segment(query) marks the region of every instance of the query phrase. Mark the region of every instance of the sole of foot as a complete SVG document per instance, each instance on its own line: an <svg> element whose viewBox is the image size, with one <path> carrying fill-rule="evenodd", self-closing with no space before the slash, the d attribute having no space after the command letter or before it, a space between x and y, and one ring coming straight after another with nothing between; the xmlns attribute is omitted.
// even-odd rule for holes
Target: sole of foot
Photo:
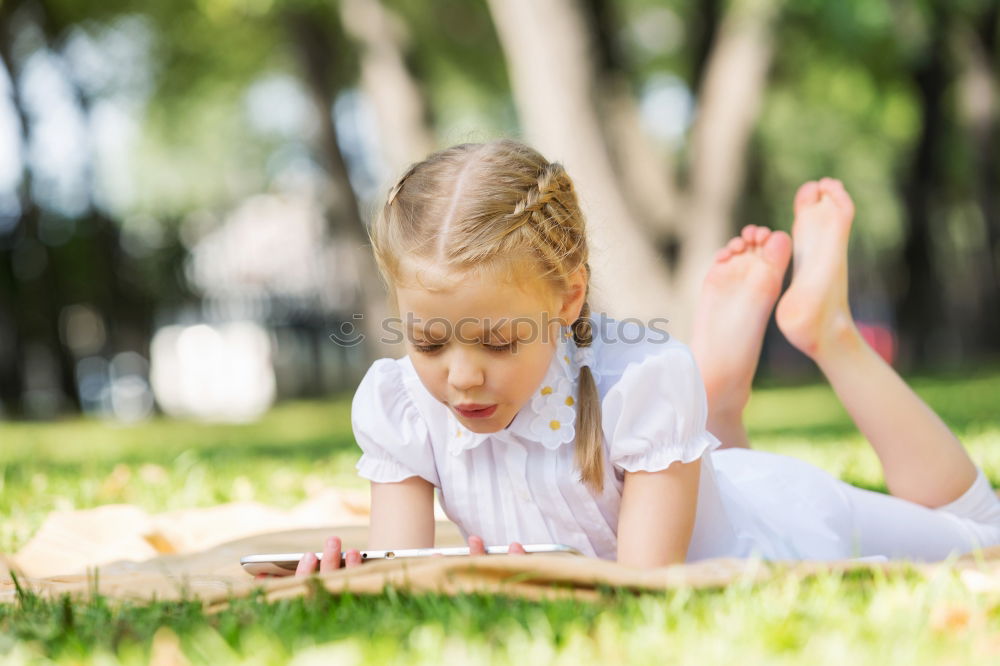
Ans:
<svg viewBox="0 0 1000 666"><path fill-rule="evenodd" d="M855 211L853 201L839 180L826 178L802 184L794 198L795 218L792 229L793 261L793 276L789 287L778 303L776 311L776 324L788 340L803 353L815 359L840 337L854 329L848 303L847 247Z"/></svg>
<svg viewBox="0 0 1000 666"><path fill-rule="evenodd" d="M787 233L749 224L723 248L719 250L704 280L696 311L691 346L698 361L708 396L710 411L740 412L749 399L752 381L759 357L766 325L779 294L792 250L792 242Z"/></svg>

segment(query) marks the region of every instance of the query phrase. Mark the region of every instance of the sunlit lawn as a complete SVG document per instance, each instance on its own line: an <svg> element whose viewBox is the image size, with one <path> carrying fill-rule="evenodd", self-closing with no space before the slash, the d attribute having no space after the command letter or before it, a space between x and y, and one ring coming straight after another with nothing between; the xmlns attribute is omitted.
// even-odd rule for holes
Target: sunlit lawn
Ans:
<svg viewBox="0 0 1000 666"><path fill-rule="evenodd" d="M246 599L219 615L206 618L194 604L154 604L142 607L108 605L103 602L63 604L26 599L24 607L0 607L0 665L49 658L62 662L148 663L152 649L165 664L179 648L191 662L320 663L448 663L452 661L510 663L887 663L1000 663L1000 597L969 592L953 575L929 582L917 576L825 575L802 582L784 578L757 586L738 585L722 590L607 596L601 603L532 603L493 597L414 597L389 591L377 598L325 597L267 605ZM247 498L287 507L328 485L363 487L352 472L358 453L350 432L349 395L329 402L283 405L253 426L209 425L162 421L127 427L75 420L59 424L0 424L0 552L12 552L24 543L50 510L129 501L153 512ZM877 462L827 388L809 387L759 389L747 416L755 447L805 458L858 485L884 491ZM963 378L917 378L912 383L964 440L995 485L1000 481L1000 373L994 370Z"/></svg>

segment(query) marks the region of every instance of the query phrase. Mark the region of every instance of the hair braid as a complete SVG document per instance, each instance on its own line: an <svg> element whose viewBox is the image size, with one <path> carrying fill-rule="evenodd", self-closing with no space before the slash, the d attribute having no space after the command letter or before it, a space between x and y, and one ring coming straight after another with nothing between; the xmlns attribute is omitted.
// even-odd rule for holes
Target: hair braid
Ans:
<svg viewBox="0 0 1000 666"><path fill-rule="evenodd" d="M510 225L504 232L508 235L526 225L533 225L540 239L544 240L544 246L565 249L565 228L554 234L552 227L558 227L572 215L560 198L565 192L572 192L572 183L568 177L563 166L556 161L545 165L541 170L536 180L526 191L523 197L519 199L509 215Z"/></svg>
<svg viewBox="0 0 1000 666"><path fill-rule="evenodd" d="M577 435L575 453L575 459L583 481L599 494L604 490L604 436L601 421L601 403L594 376L589 366L583 366L580 370L578 392L578 404L575 427ZM577 347L590 347L593 341L593 328L590 316L590 307L585 295L580 315L571 327L573 337ZM589 264L584 263L588 276L590 272ZM589 279L587 290L589 294Z"/></svg>

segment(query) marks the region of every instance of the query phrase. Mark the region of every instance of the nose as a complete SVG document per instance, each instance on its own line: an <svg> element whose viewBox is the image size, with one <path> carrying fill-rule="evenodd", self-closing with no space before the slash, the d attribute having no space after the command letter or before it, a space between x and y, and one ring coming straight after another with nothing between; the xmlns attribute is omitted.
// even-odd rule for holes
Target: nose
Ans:
<svg viewBox="0 0 1000 666"><path fill-rule="evenodd" d="M484 372L475 354L470 351L460 349L456 349L450 359L448 373L448 381L456 391L464 391L482 385L484 381Z"/></svg>

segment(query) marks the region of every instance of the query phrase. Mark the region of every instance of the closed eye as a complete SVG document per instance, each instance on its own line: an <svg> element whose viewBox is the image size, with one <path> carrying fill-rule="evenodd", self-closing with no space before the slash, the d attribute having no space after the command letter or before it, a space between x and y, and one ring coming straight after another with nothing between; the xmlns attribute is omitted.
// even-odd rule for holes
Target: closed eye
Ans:
<svg viewBox="0 0 1000 666"><path fill-rule="evenodd" d="M515 346L515 342L513 342L502 345L498 345L484 344L489 349L498 352L509 351L513 350Z"/></svg>
<svg viewBox="0 0 1000 666"><path fill-rule="evenodd" d="M420 345L414 344L413 347L416 350L421 353L429 354L434 352L438 350L443 346L442 344Z"/></svg>

